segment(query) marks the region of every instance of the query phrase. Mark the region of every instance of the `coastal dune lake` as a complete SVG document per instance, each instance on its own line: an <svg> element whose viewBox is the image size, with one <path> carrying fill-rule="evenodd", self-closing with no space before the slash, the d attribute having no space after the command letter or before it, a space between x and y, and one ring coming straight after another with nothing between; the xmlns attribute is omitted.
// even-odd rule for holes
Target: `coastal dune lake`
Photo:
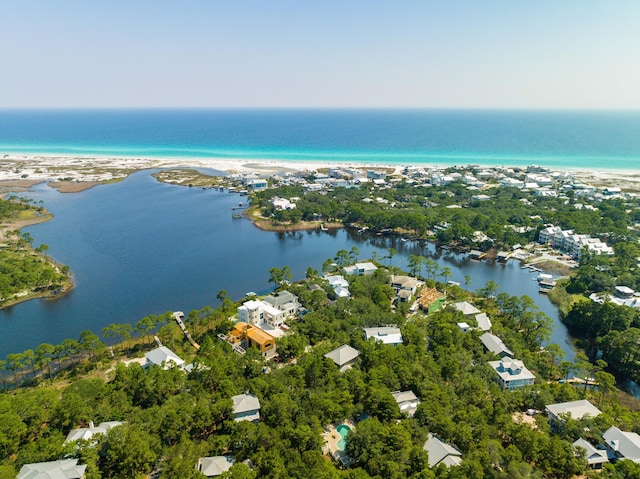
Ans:
<svg viewBox="0 0 640 479"><path fill-rule="evenodd" d="M506 265L468 260L466 255L437 252L431 243L411 241L403 242L397 238L360 235L353 229L280 233L260 231L247 219L232 219L232 208L247 198L218 190L182 187L157 182L148 171L139 171L120 183L98 186L80 193L62 194L42 184L26 196L39 200L56 216L52 221L26 228L34 238L34 247L45 242L53 259L70 266L75 278L75 288L61 298L32 300L0 311L0 357L35 347L44 342L56 344L68 337L77 338L82 330L89 329L97 333L111 323L135 323L145 316L176 310L188 311L219 303L215 295L224 288L235 301L250 291L265 292L269 289L269 268L287 266L292 268L294 280L302 279L308 266L321 271L322 263L341 249L359 248L361 260L371 257L375 250L379 256L386 256L391 246L399 252L391 260L393 265L406 267L408 255L416 254L434 257L442 267L448 266L453 274L452 279L464 284L464 275L471 275L470 290L477 290L492 278L504 292L514 295L530 295L544 312L555 320L555 328L551 341L560 344L572 361L573 352L567 342L567 330L558 320L557 310L544 295L539 294L534 274L520 268L519 262L509 261Z"/></svg>

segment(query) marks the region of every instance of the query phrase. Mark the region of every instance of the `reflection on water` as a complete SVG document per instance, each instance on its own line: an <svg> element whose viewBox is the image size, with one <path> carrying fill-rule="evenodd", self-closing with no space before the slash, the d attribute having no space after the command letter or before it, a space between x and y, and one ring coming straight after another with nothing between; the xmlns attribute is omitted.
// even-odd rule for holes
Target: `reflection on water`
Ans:
<svg viewBox="0 0 640 479"><path fill-rule="evenodd" d="M151 177L149 171L142 171L117 184L100 186L81 193L63 195L45 186L39 186L31 196L45 202L45 206L56 215L53 221L27 228L35 240L34 245L48 243L50 255L71 267L77 287L59 300L31 300L0 312L0 356L38 346L42 342L57 343L68 337L77 338L83 329L99 331L110 323L136 322L146 315L163 313L169 310L190 310L218 304L216 293L224 288L232 298L240 298L248 291L265 291L269 289L269 269L289 265L295 279L302 279L308 266L321 271L323 262L342 249L350 251L353 246L359 247L361 259L388 256L388 248L394 248L398 254L381 262L406 268L408 257L413 254L431 257L452 271L451 279L463 284L466 274L471 277L469 288L476 291L491 279L510 295L529 295L556 324L552 339L566 351L568 360L573 360L573 352L566 341L568 337L566 329L558 320L557 310L545 295L540 295L534 274L520 268L518 262L510 261L506 264L471 261L464 255L436 249L433 244L422 241L402 241L397 237L360 234L354 229L343 230L283 232L273 233L259 230L246 220L232 220L231 207L238 205L238 196L211 189L206 190L161 184Z"/></svg>

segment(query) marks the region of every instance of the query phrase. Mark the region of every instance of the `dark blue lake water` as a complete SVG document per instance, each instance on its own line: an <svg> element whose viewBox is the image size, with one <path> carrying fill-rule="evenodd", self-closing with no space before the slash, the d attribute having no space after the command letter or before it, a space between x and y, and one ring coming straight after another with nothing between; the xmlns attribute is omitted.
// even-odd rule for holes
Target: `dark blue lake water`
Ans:
<svg viewBox="0 0 640 479"><path fill-rule="evenodd" d="M519 263L511 261L505 265L471 261L464 256L437 253L431 243L405 242L389 237L365 237L352 230L298 232L282 234L258 230L249 220L232 220L231 208L247 198L219 191L181 187L159 183L144 170L117 184L99 186L77 194L61 194L45 185L38 186L30 196L43 202L55 216L52 221L25 229L35 238L34 246L45 243L50 247L49 254L61 263L69 265L75 277L76 286L70 293L56 300L34 300L0 311L0 356L33 348L44 342L56 344L68 337L77 338L82 330L89 329L98 332L110 323L136 322L146 315L175 310L187 311L217 304L216 293L224 288L236 300L249 291L266 291L269 287L269 268L287 266L292 268L294 279L302 279L308 266L321 270L322 263L341 249L360 248L360 259L370 258L375 250L382 257L391 246L399 252L392 260L394 265L406 266L409 254L431 256L452 270L454 280L463 283L465 274L471 276L470 290L479 289L491 278L511 295L530 295L542 310L556 321L552 341L561 345L571 360L574 356L566 341L568 332L557 320L557 310L545 296L539 294L533 274L519 268Z"/></svg>

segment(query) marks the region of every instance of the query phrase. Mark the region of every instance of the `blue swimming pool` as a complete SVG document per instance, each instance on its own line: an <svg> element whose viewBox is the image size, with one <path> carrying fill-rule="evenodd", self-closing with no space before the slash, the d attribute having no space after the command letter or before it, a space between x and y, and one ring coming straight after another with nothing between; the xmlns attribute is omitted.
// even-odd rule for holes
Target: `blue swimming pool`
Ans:
<svg viewBox="0 0 640 479"><path fill-rule="evenodd" d="M340 435L342 439L338 440L337 445L338 450L343 451L345 450L346 444L345 440L351 429L349 426L343 424L337 427L336 430Z"/></svg>

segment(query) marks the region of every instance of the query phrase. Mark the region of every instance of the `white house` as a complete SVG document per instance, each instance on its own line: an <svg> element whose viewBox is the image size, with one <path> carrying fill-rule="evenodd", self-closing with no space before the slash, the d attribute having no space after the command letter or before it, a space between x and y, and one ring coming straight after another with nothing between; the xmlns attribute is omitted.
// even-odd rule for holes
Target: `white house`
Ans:
<svg viewBox="0 0 640 479"><path fill-rule="evenodd" d="M18 479L81 479L85 478L85 471L88 465L78 465L78 459L61 459L63 460L27 464L23 465L16 477Z"/></svg>
<svg viewBox="0 0 640 479"><path fill-rule="evenodd" d="M281 291L274 295L270 295L263 298L263 301L283 312L285 316L291 316L296 314L300 308L300 304L297 296L288 291Z"/></svg>
<svg viewBox="0 0 640 479"><path fill-rule="evenodd" d="M341 372L343 372L350 368L354 365L356 360L359 355L359 351L352 347L348 345L342 345L342 346L325 354L324 357L330 359L339 367Z"/></svg>
<svg viewBox="0 0 640 479"><path fill-rule="evenodd" d="M228 471L233 465L235 461L232 456L215 456L211 457L203 457L199 458L196 468L206 477L217 477Z"/></svg>
<svg viewBox="0 0 640 479"><path fill-rule="evenodd" d="M603 437L606 447L613 452L616 458L621 459L629 460L640 464L640 437L637 433L622 431L614 426L603 433Z"/></svg>
<svg viewBox="0 0 640 479"><path fill-rule="evenodd" d="M377 270L377 266L370 262L365 262L363 263L356 263L353 265L347 266L343 268L343 272L348 275L358 275L360 276L372 274Z"/></svg>
<svg viewBox="0 0 640 479"><path fill-rule="evenodd" d="M242 421L250 421L255 422L260 420L260 410L261 408L259 400L254 394L241 394L232 397L233 405L234 420L237 422Z"/></svg>
<svg viewBox="0 0 640 479"><path fill-rule="evenodd" d="M439 464L443 464L447 467L456 466L462 462L462 453L452 446L442 441L438 438L430 433L429 432L428 438L423 447L423 449L427 451L428 457L429 468L432 469Z"/></svg>
<svg viewBox="0 0 640 479"><path fill-rule="evenodd" d="M596 449L593 445L584 439L580 438L573 443L574 448L580 448L585 450L586 454L585 454L589 467L593 469L601 469L604 463L608 462L608 458L607 453L605 450Z"/></svg>
<svg viewBox="0 0 640 479"><path fill-rule="evenodd" d="M413 417L416 411L420 401L417 397L413 391L395 391L391 393L398 405L402 414L408 417Z"/></svg>
<svg viewBox="0 0 640 479"><path fill-rule="evenodd" d="M588 401L586 400L579 400L567 402L547 405L545 409L547 411L550 421L561 421L562 415L567 415L573 419L578 420L587 417L595 417L601 414L601 411Z"/></svg>
<svg viewBox="0 0 640 479"><path fill-rule="evenodd" d="M388 327L383 327L365 328L365 339L368 340L373 338L374 340L382 342L384 344L394 345L398 345L403 343L402 335L399 328L395 327Z"/></svg>
<svg viewBox="0 0 640 479"><path fill-rule="evenodd" d="M466 316L474 316L481 313L481 311L467 301L463 301L461 302L457 302L453 305L455 309L461 312Z"/></svg>
<svg viewBox="0 0 640 479"><path fill-rule="evenodd" d="M244 303L238 309L238 320L248 324L259 325L263 323L267 323L274 328L278 328L283 324L285 317L285 312L279 309L268 302L260 300L251 300Z"/></svg>
<svg viewBox="0 0 640 479"><path fill-rule="evenodd" d="M339 275L335 275L326 277L326 279L333 290L337 298L343 297L348 298L350 297L350 293L348 289L349 284L347 280L343 276Z"/></svg>
<svg viewBox="0 0 640 479"><path fill-rule="evenodd" d="M145 354L146 362L145 366L157 365L166 370L176 366L181 370L184 366L185 361L175 354L175 353L165 346L161 346Z"/></svg>
<svg viewBox="0 0 640 479"><path fill-rule="evenodd" d="M487 332L480 336L480 339L484 346L488 351L493 353L501 358L508 356L513 356L513 352L508 348L501 339L497 336Z"/></svg>
<svg viewBox="0 0 640 479"><path fill-rule="evenodd" d="M122 422L116 421L103 422L96 426L95 427L93 421L89 421L89 427L72 429L67 436L63 444L66 444L70 442L82 440L89 441L97 434L101 434L106 435L111 428L124 424Z"/></svg>

